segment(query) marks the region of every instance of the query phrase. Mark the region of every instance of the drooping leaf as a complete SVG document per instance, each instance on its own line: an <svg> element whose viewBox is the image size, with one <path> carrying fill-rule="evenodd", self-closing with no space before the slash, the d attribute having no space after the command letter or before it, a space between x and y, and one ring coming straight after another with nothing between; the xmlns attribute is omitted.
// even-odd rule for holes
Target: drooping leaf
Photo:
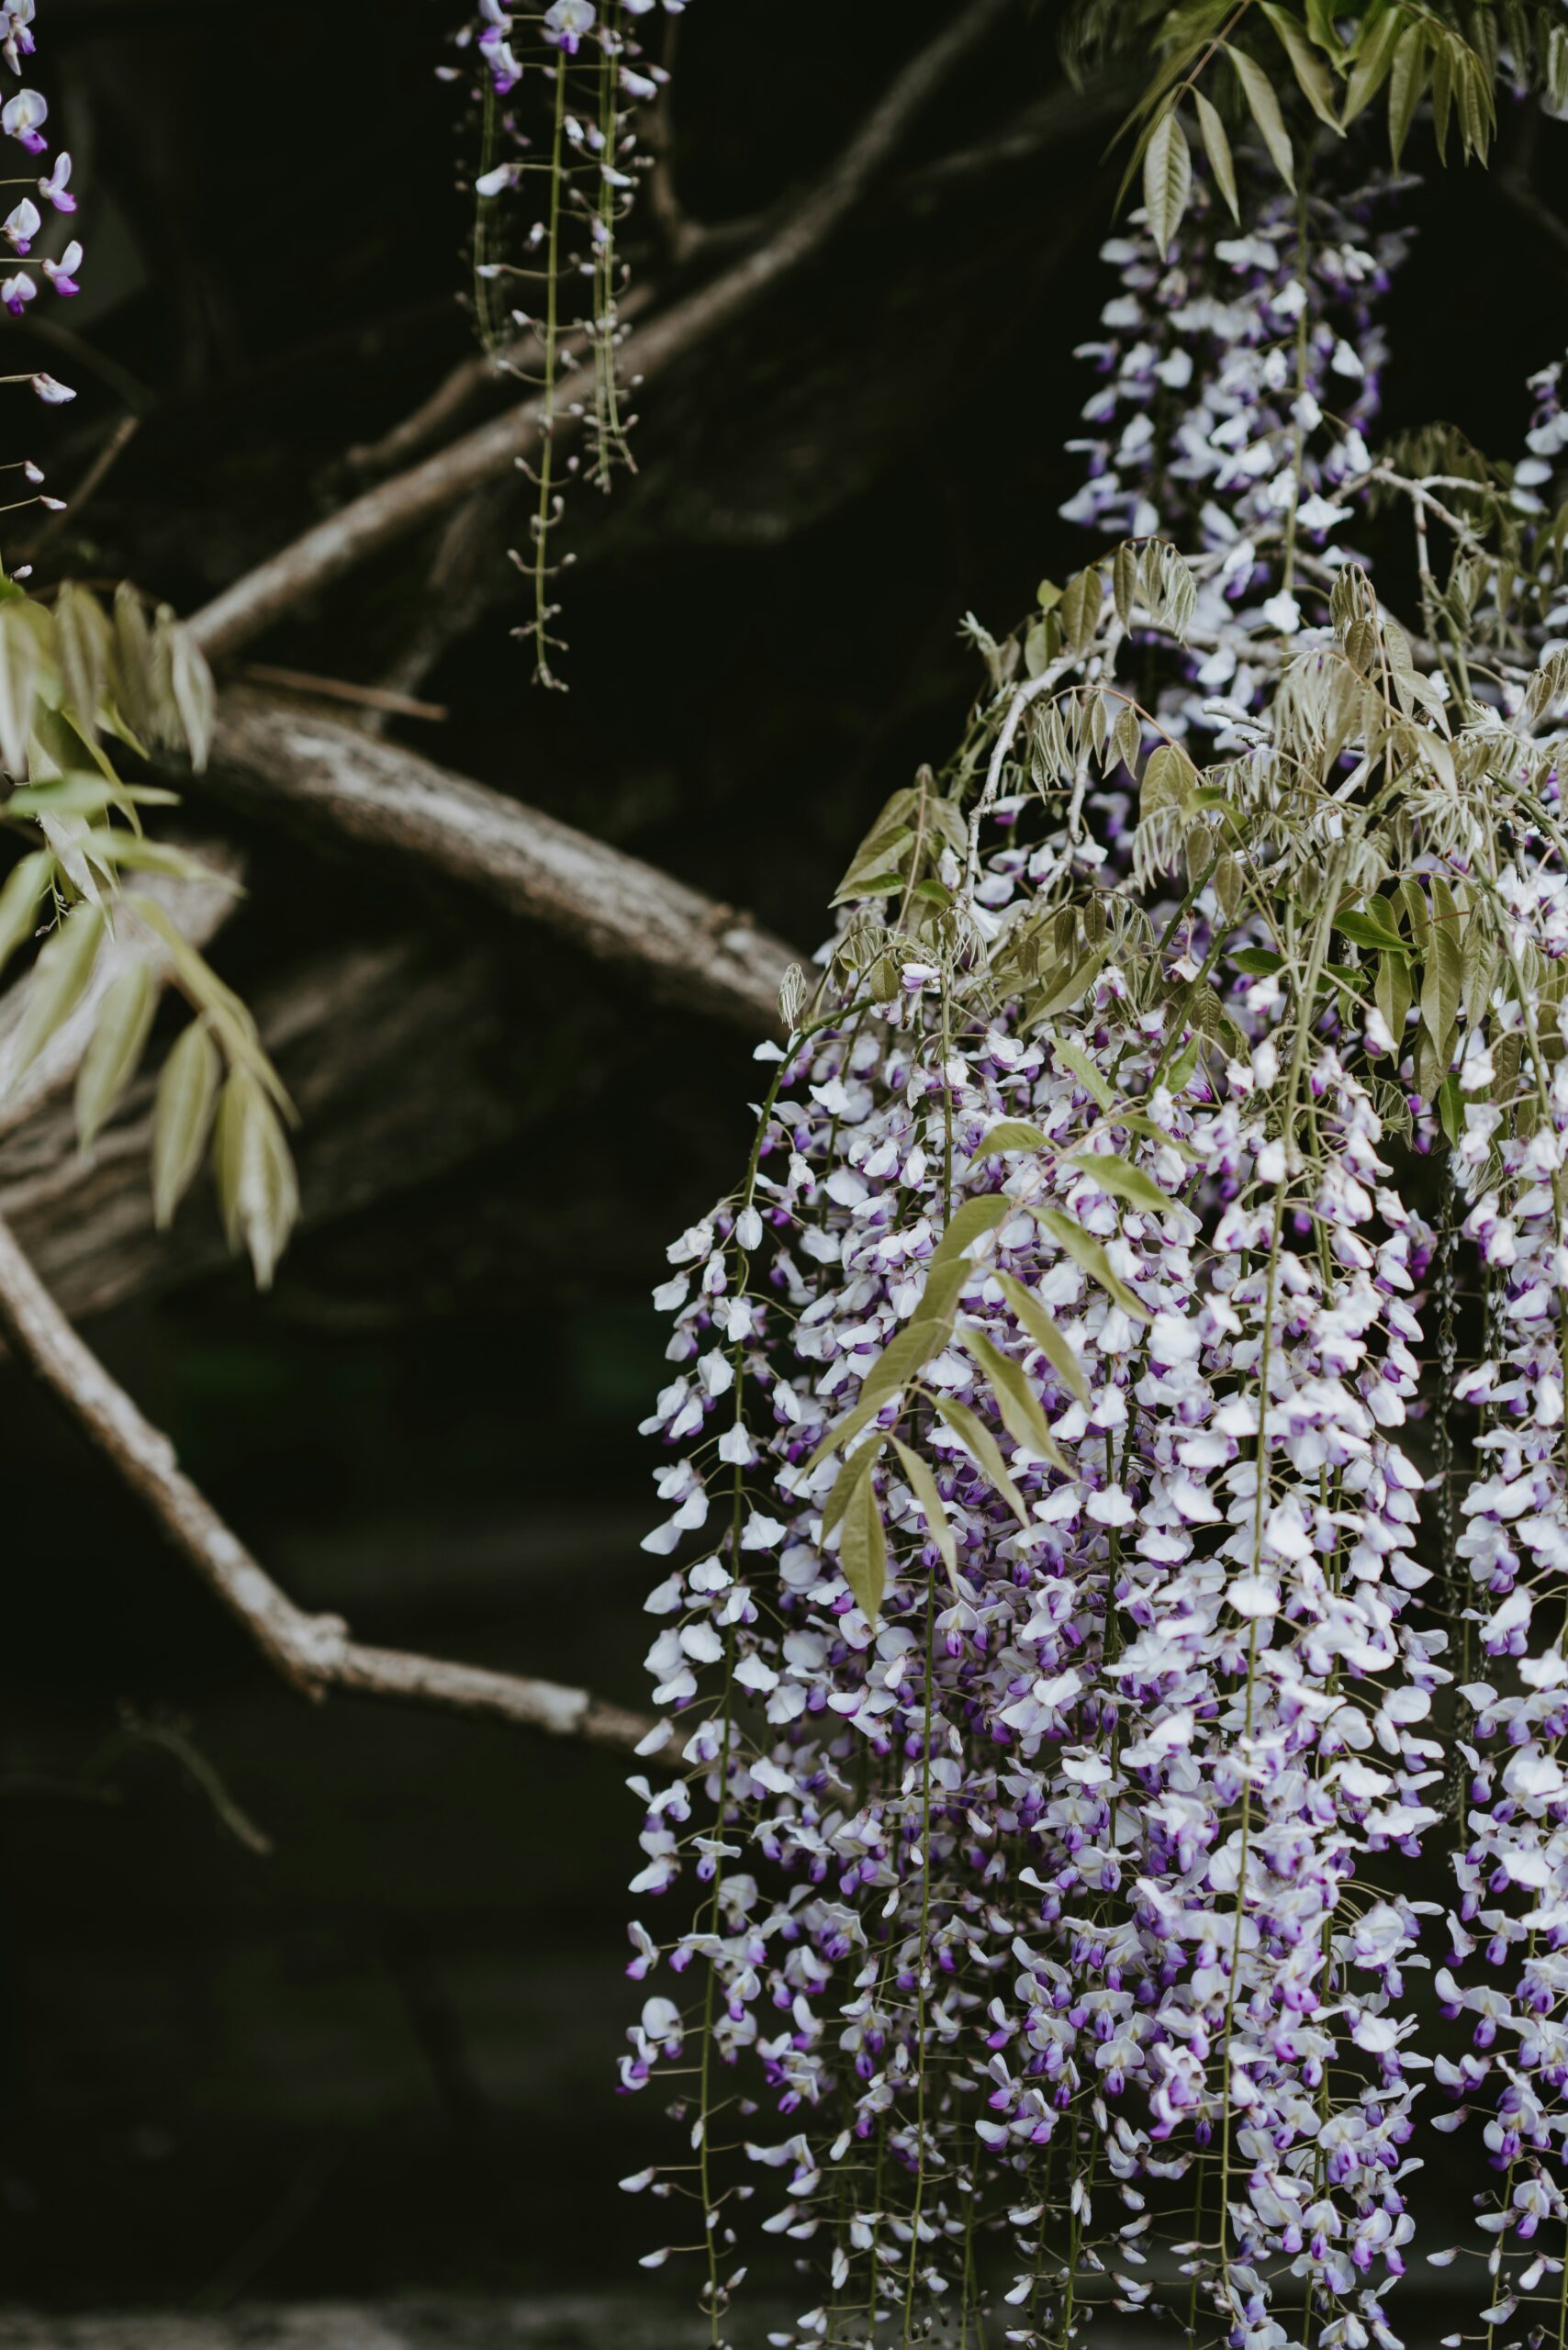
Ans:
<svg viewBox="0 0 1568 2350"><path fill-rule="evenodd" d="M1036 1297L1014 1275L998 1273L999 1283L1020 1325L1046 1356L1066 1387L1078 1402L1087 1404L1091 1391L1074 1349Z"/></svg>
<svg viewBox="0 0 1568 2350"><path fill-rule="evenodd" d="M1111 1111L1116 1098L1105 1078L1085 1053L1069 1041L1058 1038L1053 1045L1057 1058L1071 1070L1103 1110Z"/></svg>
<svg viewBox="0 0 1568 2350"><path fill-rule="evenodd" d="M1191 758L1180 745L1170 742L1159 744L1146 763L1140 787L1139 813L1146 816L1164 807L1186 808L1199 777Z"/></svg>
<svg viewBox="0 0 1568 2350"><path fill-rule="evenodd" d="M843 1517L859 1483L869 1474L884 1447L879 1438L861 1446L846 1460L823 1505L822 1523L824 1537L831 1532Z"/></svg>
<svg viewBox="0 0 1568 2350"><path fill-rule="evenodd" d="M1147 1320L1149 1314L1111 1266L1103 1247L1078 1223L1061 1211L1036 1209L1034 1213L1064 1249L1107 1293L1120 1308L1137 1318Z"/></svg>
<svg viewBox="0 0 1568 2350"><path fill-rule="evenodd" d="M1070 580L1062 595L1059 610L1065 642L1071 652L1080 653L1086 649L1097 629L1103 599L1103 584L1097 567L1088 566Z"/></svg>
<svg viewBox="0 0 1568 2350"><path fill-rule="evenodd" d="M1376 1004L1398 1048L1403 1038L1412 994L1410 960L1407 954L1384 953L1380 958L1374 993Z"/></svg>
<svg viewBox="0 0 1568 2350"><path fill-rule="evenodd" d="M976 1148L969 1162L971 1166L987 1158L1020 1150L1039 1151L1049 1147L1048 1138L1039 1127L1026 1121L1013 1119L1001 1119L989 1129Z"/></svg>
<svg viewBox="0 0 1568 2350"><path fill-rule="evenodd" d="M1129 703L1123 706L1112 733L1112 749L1130 774L1135 772L1142 749L1142 726L1137 713Z"/></svg>
<svg viewBox="0 0 1568 2350"><path fill-rule="evenodd" d="M1463 946L1460 917L1450 887L1440 874L1434 874L1430 881L1432 915L1422 977L1420 1002L1422 1020L1439 1049L1446 1041L1457 1017L1463 986Z"/></svg>
<svg viewBox="0 0 1568 2350"><path fill-rule="evenodd" d="M1028 1523L1026 1508L1022 1496L1008 1472L993 1435L971 1410L951 1398L941 1395L934 1400L939 1415L1024 1527Z"/></svg>
<svg viewBox="0 0 1568 2350"><path fill-rule="evenodd" d="M1344 135L1335 102L1332 81L1321 55L1310 43L1298 22L1272 0L1260 0L1260 7L1282 45L1300 87L1315 115L1338 135Z"/></svg>
<svg viewBox="0 0 1568 2350"><path fill-rule="evenodd" d="M171 690L193 768L199 774L206 768L211 743L215 711L213 678L205 658L186 628L176 623L172 632L170 671Z"/></svg>
<svg viewBox="0 0 1568 2350"><path fill-rule="evenodd" d="M1050 1431L1049 1424L1022 1367L1000 1349L980 1330L961 1325L955 1335L987 1379L1001 1416L1014 1442L1043 1456L1065 1474L1072 1474L1070 1465Z"/></svg>
<svg viewBox="0 0 1568 2350"><path fill-rule="evenodd" d="M156 1010L158 991L151 967L140 957L119 974L107 991L76 1080L74 1109L79 1145L84 1150L89 1147L139 1068Z"/></svg>
<svg viewBox="0 0 1568 2350"><path fill-rule="evenodd" d="M1172 239L1185 211L1191 192L1192 168L1190 150L1174 105L1160 115L1144 154L1143 190L1149 230L1161 261L1166 260Z"/></svg>
<svg viewBox="0 0 1568 2350"><path fill-rule="evenodd" d="M1112 576L1114 599L1118 617L1125 628L1131 628L1140 584L1137 552L1130 543L1125 541L1118 544L1114 556Z"/></svg>
<svg viewBox="0 0 1568 2350"><path fill-rule="evenodd" d="M1347 126L1371 103L1387 76L1406 21L1399 9L1392 7L1371 23L1349 79L1343 110L1343 119Z"/></svg>
<svg viewBox="0 0 1568 2350"><path fill-rule="evenodd" d="M937 1548L950 1579L957 1584L957 1545L932 1469L924 1457L895 1437L891 1441L917 1504L925 1519L930 1538Z"/></svg>
<svg viewBox="0 0 1568 2350"><path fill-rule="evenodd" d="M1263 68L1244 51L1226 44L1225 48L1236 71L1251 115L1269 153L1287 187L1295 192L1294 151L1275 92Z"/></svg>
<svg viewBox="0 0 1568 2350"><path fill-rule="evenodd" d="M868 1473L857 1483L845 1515L838 1556L840 1570L851 1593L869 1624L877 1623L886 1585L887 1560L886 1537L873 1480Z"/></svg>
<svg viewBox="0 0 1568 2350"><path fill-rule="evenodd" d="M216 1125L214 1162L221 1211L230 1247L246 1246L258 1288L268 1289L298 1214L297 1185L292 1160L275 1108L261 1082L249 1067L234 1067L219 1096Z"/></svg>
<svg viewBox="0 0 1568 2350"><path fill-rule="evenodd" d="M129 582L122 582L115 595L114 615L116 698L126 721L135 735L149 743L152 740L151 689L153 665L153 639L140 598Z"/></svg>
<svg viewBox="0 0 1568 2350"><path fill-rule="evenodd" d="M33 934L39 907L56 868L53 857L46 851L39 850L23 856L7 875L0 892L0 968L4 968L19 946Z"/></svg>
<svg viewBox="0 0 1568 2350"><path fill-rule="evenodd" d="M55 652L66 700L80 728L90 733L95 731L108 670L111 642L107 621L93 596L64 581L57 591L53 610Z"/></svg>
<svg viewBox="0 0 1568 2350"><path fill-rule="evenodd" d="M0 756L7 772L17 779L27 776L28 739L32 729L40 660L37 638L14 604L0 606Z"/></svg>
<svg viewBox="0 0 1568 2350"><path fill-rule="evenodd" d="M1406 138L1427 82L1428 59L1425 28L1419 22L1414 22L1403 32L1394 54L1389 80L1388 114L1391 158L1397 170Z"/></svg>
<svg viewBox="0 0 1568 2350"><path fill-rule="evenodd" d="M155 1099L151 1148L154 1219L159 1230L167 1228L201 1161L208 1136L221 1070L220 1056L203 1019L191 1022L173 1048L162 1072Z"/></svg>
<svg viewBox="0 0 1568 2350"><path fill-rule="evenodd" d="M1239 225L1240 216L1233 158L1223 120L1210 100L1199 89L1194 95L1201 134L1215 182L1234 220Z"/></svg>
<svg viewBox="0 0 1568 2350"><path fill-rule="evenodd" d="M1070 1158L1067 1163L1093 1179L1103 1191L1131 1204L1162 1214L1174 1203L1145 1170L1115 1154L1084 1153Z"/></svg>
<svg viewBox="0 0 1568 2350"><path fill-rule="evenodd" d="M1196 1067L1202 1041L1201 1036L1195 1034L1192 1036L1172 1063L1165 1078L1165 1082L1172 1095L1179 1096L1183 1092Z"/></svg>
<svg viewBox="0 0 1568 2350"><path fill-rule="evenodd" d="M1440 1125L1450 1146L1456 1145L1464 1130L1465 1124L1462 1096L1457 1073L1449 1073L1438 1088L1437 1105Z"/></svg>
<svg viewBox="0 0 1568 2350"><path fill-rule="evenodd" d="M86 901L77 903L45 943L28 982L27 1007L20 1025L12 1073L13 1082L30 1064L75 1008L89 983L106 926L102 909Z"/></svg>

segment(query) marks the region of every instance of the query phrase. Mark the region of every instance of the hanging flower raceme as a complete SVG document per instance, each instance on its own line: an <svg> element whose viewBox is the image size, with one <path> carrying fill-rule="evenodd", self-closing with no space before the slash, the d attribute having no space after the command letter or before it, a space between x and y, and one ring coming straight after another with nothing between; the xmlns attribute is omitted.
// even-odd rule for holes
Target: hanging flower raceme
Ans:
<svg viewBox="0 0 1568 2350"><path fill-rule="evenodd" d="M1237 2344L1394 2344L1421 2053L1405 2009L1428 1913L1403 1874L1442 1826L1450 1590L1417 1555L1427 1468L1408 1445L1430 1343L1422 1298L1439 1240L1398 1172L1451 1150L1474 1244L1509 1267L1506 1346L1478 1379L1498 1426L1459 1549L1490 1595L1479 1638L1518 1653L1529 1618L1510 1547L1522 1514L1536 1582L1568 1554L1561 1467L1559 1115L1518 1124L1530 1002L1568 938L1538 818L1547 757L1481 707L1456 722L1356 570L1339 571L1321 643L1273 650L1274 688L1238 755L1204 773L1118 673L1201 611L1227 558L1143 545L1081 575L1021 640L984 644L993 682L953 767L894 797L845 878L846 918L807 1022L795 1000L745 1185L672 1251L673 1376L649 1425L671 1442L651 1668L672 1725L673 1786L644 1780L643 1899L697 1878L696 1924L633 1937L650 1996L624 2076L637 2088L678 2057L698 2168L656 2184L691 2203L716 2334L760 2166L767 2232L808 2245L824 2295L799 2323L800 2341L908 2339L937 2307L1041 2345L1076 2339L1088 2289ZM1472 1685L1477 1792L1454 1947L1469 1955L1486 1888L1527 1886L1506 1929L1484 1913L1504 1990L1442 1979L1506 2044L1485 2125L1509 2170L1505 2227L1526 2259L1540 2218L1559 2218L1555 1952L1563 1663L1559 1644L1530 1657L1518 1700ZM1011 2282L976 2246L1012 2236ZM1553 1045L1542 1098L1568 1102ZM1473 2058L1454 2076L1473 2099L1487 2068Z"/></svg>
<svg viewBox="0 0 1568 2350"><path fill-rule="evenodd" d="M1181 216L1119 241L1079 521L1130 532L1001 643L970 622L990 681L950 766L894 795L853 860L814 994L794 975L745 1181L671 1251L672 1376L645 1427L668 1441L649 1665L666 1723L651 1741L632 1975L648 1986L622 2081L636 2091L668 2075L694 2162L625 2182L690 2215L646 2264L697 2251L714 2343L747 2262L747 2207L813 2281L790 2342L909 2345L936 2322L1064 2350L1101 2302L1226 2350L1397 2350L1422 2082L1452 2093L1438 2126L1477 2140L1500 2185L1480 2199L1490 2350L1568 2342L1568 2032L1564 1352L1568 1338L1568 886L1553 720L1568 697L1555 490L1556 371L1539 378L1528 461L1509 473L1437 430L1373 458L1382 294L1404 250L1389 196L1325 152L1300 195L1250 202L1246 234L1220 236L1207 181L1184 184ZM1350 550L1378 500L1411 526L1420 633L1394 621ZM1473 2041L1434 2057L1416 2040L1411 1998L1437 1957L1436 1994ZM1451 1858L1455 1896L1442 1940L1411 1864ZM697 1915L656 1931L655 1902L687 1886ZM1487 1302L1479 1344L1459 1335L1473 1273Z"/></svg>
<svg viewBox="0 0 1568 2350"><path fill-rule="evenodd" d="M0 224L0 239L17 262L28 261L29 267L0 268L0 304L14 319L24 319L40 293L40 281L62 298L77 295L84 250L80 241L71 237L59 252L32 259L35 243L50 232L44 214L29 194L19 197ZM35 53L34 0L7 0L0 8L0 60L22 84L0 102L0 130L17 143L30 160L47 154L48 102L41 94L25 84L23 61ZM52 213L73 213L77 200L70 190L72 162L68 152L60 152L45 173L31 184ZM75 398L74 390L45 372L28 370L0 376L0 382L27 385L45 406L61 406ZM29 458L3 468L21 473L31 493L7 502L2 511L40 504L54 511L62 510L62 501L42 494L43 473ZM12 176L11 187L30 184ZM26 578L28 565L12 576Z"/></svg>
<svg viewBox="0 0 1568 2350"><path fill-rule="evenodd" d="M552 541L568 480L583 472L606 489L616 468L629 463L621 352L627 325L622 312L626 274L617 241L645 165L633 126L637 109L655 98L666 75L642 50L637 23L653 13L657 0L554 0L543 9L480 0L479 18L458 37L478 71L472 96L480 118L480 155L475 180L474 308L481 341L497 364L539 389L543 409L530 547L513 557L532 584L533 617L521 633L532 638L540 681L554 684L550 655L557 648ZM685 0L661 0L665 12L678 15Z"/></svg>
<svg viewBox="0 0 1568 2350"><path fill-rule="evenodd" d="M74 274L84 256L81 243L72 239L59 258L44 258L34 270L16 269L0 280L0 300L14 317L22 317L39 292L38 274L41 274L56 293L68 297L80 290ZM17 143L30 158L46 154L49 143L45 132L50 109L45 96L24 83L0 104L0 131ZM20 79L24 72L22 60L35 52L33 0L12 0L0 10L0 53L11 73ZM28 256L43 226L43 216L29 196L18 201L0 226L0 235L17 257ZM62 152L36 184L37 191L55 212L74 211L76 198L70 193L71 156Z"/></svg>

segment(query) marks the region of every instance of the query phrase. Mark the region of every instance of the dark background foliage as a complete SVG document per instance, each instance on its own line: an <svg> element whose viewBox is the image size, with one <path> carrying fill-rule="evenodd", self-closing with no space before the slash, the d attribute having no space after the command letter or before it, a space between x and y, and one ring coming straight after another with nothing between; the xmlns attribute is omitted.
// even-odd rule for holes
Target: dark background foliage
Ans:
<svg viewBox="0 0 1568 2350"><path fill-rule="evenodd" d="M635 1997L619 1975L636 1810L611 1757L338 1700L312 1711L282 1692L42 1404L9 1371L2 1377L9 1572L0 1778L0 2254L7 2294L55 2303L574 2282L610 2233L622 2282L634 2250L613 2180L643 2161L656 2116L613 2096L613 2056ZM424 686L452 714L406 731L431 754L662 865L810 946L843 858L879 800L951 737L975 677L956 626L967 608L1000 629L1081 552L1056 509L1076 482L1063 448L1086 385L1072 347L1094 327L1114 184L1103 95L1060 114L1045 142L1011 134L1057 82L1054 11L1039 7L988 47L821 261L643 398L636 480L571 504L567 696L531 691L501 514L474 615ZM307 1233L264 1300L235 1269L97 1321L94 1339L228 1516L302 1602L343 1607L362 1634L552 1674L638 1701L650 1455L634 1426L661 1374L662 1331L646 1301L668 1238L729 1184L755 1084L745 1046L433 887L255 827L247 910L221 942L224 972L247 988L322 942L415 940L412 988L483 952L483 993L455 992L450 1059L481 1074L491 1111L458 1120L442 1085L445 1044L386 1082L439 1150L405 1181L395 1146L364 1204ZM403 415L465 349L462 105L432 78L452 13L384 0L242 9L232 0L48 0L41 77L67 120L89 256L73 352L11 344L84 387L74 409L19 420L61 487L130 410L141 426L103 487L50 543L39 576L132 576L187 610L333 502L346 450ZM678 32L675 169L682 203L701 221L756 212L810 183L948 0L812 12L768 0L698 0ZM1446 414L1504 451L1525 422L1524 375L1562 351L1565 236L1473 170L1413 198L1422 234L1396 301L1389 422ZM430 611L431 544L418 543L336 591L262 647L267 658L355 679L381 675ZM222 1824L206 1771L274 1841L262 1858ZM1568 196L1551 124L1531 164L1536 204Z"/></svg>

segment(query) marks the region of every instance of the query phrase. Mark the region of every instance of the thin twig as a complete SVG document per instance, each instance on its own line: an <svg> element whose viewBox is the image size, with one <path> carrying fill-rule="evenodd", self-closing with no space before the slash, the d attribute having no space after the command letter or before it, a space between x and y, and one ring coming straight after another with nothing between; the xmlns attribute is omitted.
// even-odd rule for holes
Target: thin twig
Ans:
<svg viewBox="0 0 1568 2350"><path fill-rule="evenodd" d="M537 448L546 405L540 396L476 428L421 464L366 492L233 584L196 615L190 625L195 639L210 657L246 644L290 610L408 532L450 510L454 503L485 483L503 476ZM999 22L1013 0L970 0L970 6L902 70L831 170L768 241L655 319L638 338L638 375L644 379L707 341L821 247L856 204L924 107L940 93L962 55ZM564 437L575 421L569 415L556 418L556 432Z"/></svg>
<svg viewBox="0 0 1568 2350"><path fill-rule="evenodd" d="M530 365L541 363L538 338L532 327L496 351L478 350L457 364L420 405L375 442L350 448L342 461L346 469L362 479L393 473L442 437L487 388L527 375ZM629 327L652 308L656 288L645 284L630 290L618 305L618 322ZM592 347L586 331L565 336L560 350L561 362L569 366L588 357Z"/></svg>
<svg viewBox="0 0 1568 2350"><path fill-rule="evenodd" d="M202 784L263 813L302 816L366 847L390 849L556 933L599 960L631 968L653 993L738 1025L754 1037L778 1028L778 989L793 954L748 919L651 867L548 816L322 713L231 693L222 698L212 760Z"/></svg>
<svg viewBox="0 0 1568 2350"><path fill-rule="evenodd" d="M1568 224L1534 187L1534 176L1542 116L1539 104L1532 102L1524 109L1509 156L1496 174L1496 186L1506 201L1535 225L1562 255L1568 256Z"/></svg>
<svg viewBox="0 0 1568 2350"><path fill-rule="evenodd" d="M468 633L492 600L510 591L511 575L505 559L510 501L504 493L494 489L476 493L455 509L442 531L406 637L380 680L386 690L409 696L420 692L450 647ZM367 733L384 733L385 724L373 714L366 722Z"/></svg>
<svg viewBox="0 0 1568 2350"><path fill-rule="evenodd" d="M444 721L449 713L446 706L422 700L384 686L363 684L264 663L248 662L240 665L239 674L247 679L395 715L433 722Z"/></svg>
<svg viewBox="0 0 1568 2350"><path fill-rule="evenodd" d="M85 1776L106 1774L122 1754L144 1748L159 1749L172 1757L203 1796L218 1823L244 1848L259 1857L269 1856L274 1849L273 1841L249 1816L225 1785L215 1766L195 1743L188 1722L172 1718L144 1718L131 1707L122 1707L120 1730L87 1763Z"/></svg>
<svg viewBox="0 0 1568 2350"><path fill-rule="evenodd" d="M13 564L33 561L63 527L68 519L74 524L139 430L142 419L133 414L125 416L98 450L63 510L49 514L29 539L15 550Z"/></svg>
<svg viewBox="0 0 1568 2350"><path fill-rule="evenodd" d="M635 1748L655 1727L650 1718L605 1703L581 1688L356 1643L338 1616L308 1614L292 1603L179 1468L170 1440L147 1421L62 1315L6 1225L0 1221L0 1329L17 1355L54 1396L180 1554L230 1613L275 1672L301 1694L317 1699L336 1687L523 1727L624 1751Z"/></svg>

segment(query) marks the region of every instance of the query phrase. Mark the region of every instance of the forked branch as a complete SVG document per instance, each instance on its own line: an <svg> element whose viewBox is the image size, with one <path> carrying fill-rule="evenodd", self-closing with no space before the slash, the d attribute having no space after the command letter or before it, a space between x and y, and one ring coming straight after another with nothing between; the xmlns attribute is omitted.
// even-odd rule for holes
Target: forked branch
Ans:
<svg viewBox="0 0 1568 2350"><path fill-rule="evenodd" d="M53 1395L157 1525L166 1539L227 1607L270 1665L298 1692L317 1699L338 1688L573 1738L621 1751L633 1751L654 1727L650 1718L605 1703L587 1691L543 1680L368 1646L353 1640L342 1617L307 1613L290 1600L180 1469L169 1439L151 1425L64 1318L7 1226L0 1221L0 1330L19 1359Z"/></svg>

